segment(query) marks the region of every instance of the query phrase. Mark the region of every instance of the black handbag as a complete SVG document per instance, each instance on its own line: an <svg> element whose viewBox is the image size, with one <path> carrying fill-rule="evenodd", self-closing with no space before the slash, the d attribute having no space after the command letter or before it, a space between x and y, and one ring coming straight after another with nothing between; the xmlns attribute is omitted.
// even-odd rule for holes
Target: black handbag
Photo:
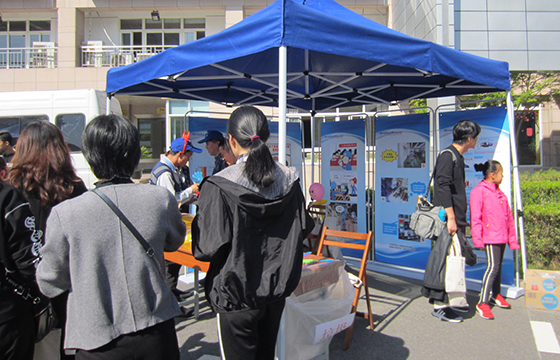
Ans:
<svg viewBox="0 0 560 360"><path fill-rule="evenodd" d="M58 319L51 302L49 298L41 294L39 290L33 291L30 287L22 285L20 281L15 280L10 272L6 270L5 279L13 287L15 292L26 300L32 302L32 309L34 318L35 330L35 343L39 342L44 338L55 328L58 323ZM35 291L38 295L34 295Z"/></svg>
<svg viewBox="0 0 560 360"><path fill-rule="evenodd" d="M461 248L462 255L465 259L465 263L470 266L472 266L476 265L477 261L477 256L474 252L474 250L470 244L465 234L459 231L457 233L459 241Z"/></svg>

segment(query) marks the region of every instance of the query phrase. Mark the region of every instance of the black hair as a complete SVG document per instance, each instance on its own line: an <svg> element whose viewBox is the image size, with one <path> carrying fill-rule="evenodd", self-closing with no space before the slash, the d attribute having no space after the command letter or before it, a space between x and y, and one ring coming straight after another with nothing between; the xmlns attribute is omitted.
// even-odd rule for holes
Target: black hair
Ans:
<svg viewBox="0 0 560 360"><path fill-rule="evenodd" d="M0 157L0 171L4 170L5 172L7 169L7 164L4 158L2 157Z"/></svg>
<svg viewBox="0 0 560 360"><path fill-rule="evenodd" d="M223 142L218 146L224 149L223 150L227 152L231 152L231 146L229 141L229 137L225 137Z"/></svg>
<svg viewBox="0 0 560 360"><path fill-rule="evenodd" d="M469 137L477 138L481 131L481 127L476 123L470 120L462 120L455 125L453 129L453 142L459 144L463 144L467 141Z"/></svg>
<svg viewBox="0 0 560 360"><path fill-rule="evenodd" d="M140 145L139 132L135 125L121 115L112 114L110 115L100 115L96 117L87 125L82 137L82 143L83 153L91 168L96 177L100 179L110 179L116 177L131 177L139 162L141 154Z"/></svg>
<svg viewBox="0 0 560 360"><path fill-rule="evenodd" d="M480 167L475 167L476 172L477 171L481 171L482 172L485 179L492 173L495 173L501 165L499 161L493 160L488 160Z"/></svg>
<svg viewBox="0 0 560 360"><path fill-rule="evenodd" d="M13 138L10 132L8 131L0 131L0 140L2 143L7 141L10 145L11 146L13 146Z"/></svg>
<svg viewBox="0 0 560 360"><path fill-rule="evenodd" d="M275 167L275 162L265 142L269 139L270 133L266 116L258 109L252 106L242 106L235 110L231 115L228 121L227 128L227 133L231 135L243 149L249 149L247 160L244 169L244 173L248 179L258 187L263 188L268 186L274 182L273 171Z"/></svg>

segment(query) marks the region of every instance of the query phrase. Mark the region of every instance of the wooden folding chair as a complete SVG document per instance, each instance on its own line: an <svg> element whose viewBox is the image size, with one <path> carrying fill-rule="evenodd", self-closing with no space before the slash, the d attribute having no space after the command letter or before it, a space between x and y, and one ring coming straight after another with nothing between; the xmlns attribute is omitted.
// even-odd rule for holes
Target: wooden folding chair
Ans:
<svg viewBox="0 0 560 360"><path fill-rule="evenodd" d="M356 287L356 292L352 307L351 313L356 313L356 315L369 319L371 331L374 329L372 315L366 269L368 257L371 249L373 234L371 230L367 234L361 233L331 230L324 226L320 240L317 255L321 255L324 246L334 246L344 248L359 250L363 251L358 277L362 282L361 286ZM368 313L357 312L357 306L360 299L360 293L363 286L365 291ZM354 322L347 330L343 350L348 349L353 332ZM365 244L359 244L341 241L340 239L365 240Z"/></svg>
<svg viewBox="0 0 560 360"><path fill-rule="evenodd" d="M315 234L309 234L306 239L309 241L309 247L313 253L316 253L318 247L323 225L325 220L326 214L326 205L313 205L313 203L310 203L307 208L308 212L314 220L316 224L320 225L319 231Z"/></svg>

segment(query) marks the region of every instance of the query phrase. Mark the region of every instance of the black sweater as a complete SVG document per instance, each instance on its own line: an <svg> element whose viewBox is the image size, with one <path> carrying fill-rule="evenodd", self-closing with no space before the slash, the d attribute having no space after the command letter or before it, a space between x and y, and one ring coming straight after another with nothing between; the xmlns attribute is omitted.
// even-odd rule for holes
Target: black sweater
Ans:
<svg viewBox="0 0 560 360"><path fill-rule="evenodd" d="M441 153L438 157L435 168L434 183L434 196L433 203L437 206L441 205L445 208L452 207L454 211L458 228L464 228L469 225L466 220L467 204L467 199L465 187L465 171L464 158L452 144L446 149L450 149L456 156L456 161L453 160L453 155L447 151Z"/></svg>

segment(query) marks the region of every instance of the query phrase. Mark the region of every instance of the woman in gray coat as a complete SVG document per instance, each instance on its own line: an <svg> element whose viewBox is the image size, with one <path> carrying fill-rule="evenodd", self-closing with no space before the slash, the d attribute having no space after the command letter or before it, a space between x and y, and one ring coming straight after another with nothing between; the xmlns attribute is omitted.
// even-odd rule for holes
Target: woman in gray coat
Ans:
<svg viewBox="0 0 560 360"><path fill-rule="evenodd" d="M95 184L98 190L107 196L131 222L154 250L156 262L150 258L139 242L102 199L91 191L53 207L48 219L45 244L41 251L42 259L37 270L37 279L41 290L46 296L54 297L70 289L64 349L76 352L76 359L180 359L173 317L180 315L178 304L162 278L163 252L176 250L184 242L186 229L174 198L165 188L133 183L130 178L140 159L139 132L132 123L119 115L101 115L92 120L85 129L82 139L83 152L94 173L100 180Z"/></svg>

